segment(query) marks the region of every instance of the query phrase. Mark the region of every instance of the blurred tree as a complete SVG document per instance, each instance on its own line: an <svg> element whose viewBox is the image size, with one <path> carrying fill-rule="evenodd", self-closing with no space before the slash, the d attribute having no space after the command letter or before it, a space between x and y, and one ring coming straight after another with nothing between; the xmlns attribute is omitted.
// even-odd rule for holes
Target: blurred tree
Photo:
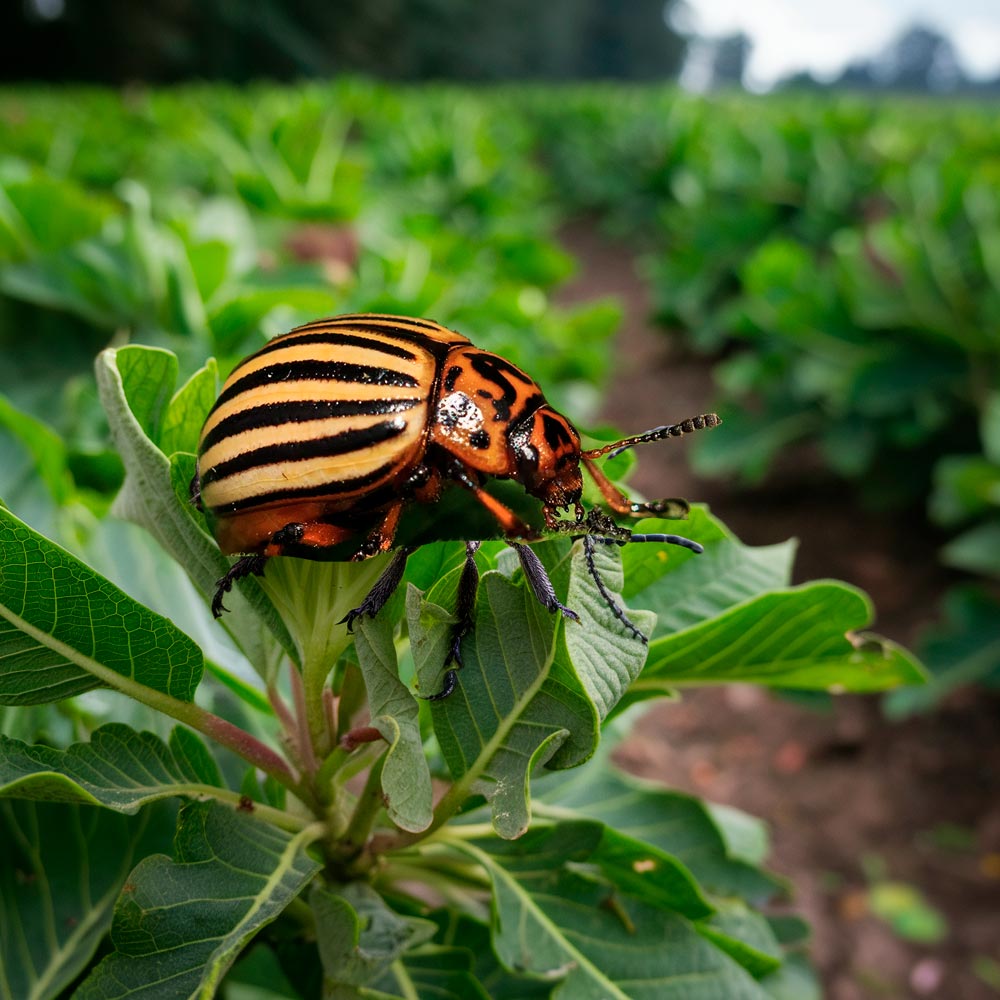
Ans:
<svg viewBox="0 0 1000 1000"><path fill-rule="evenodd" d="M869 90L875 88L878 84L875 78L872 60L856 60L847 64L837 79L833 82L832 86L856 90Z"/></svg>
<svg viewBox="0 0 1000 1000"><path fill-rule="evenodd" d="M712 90L744 86L745 74L753 46L749 35L739 32L720 37L714 44L711 60L710 86Z"/></svg>
<svg viewBox="0 0 1000 1000"><path fill-rule="evenodd" d="M258 77L283 79L351 71L402 79L612 78L671 78L678 74L686 42L666 19L679 0L513 0L487 5L477 0L142 0L8 0L0 5L0 79L80 80L120 83L132 80L158 82L197 77L241 81Z"/></svg>
<svg viewBox="0 0 1000 1000"><path fill-rule="evenodd" d="M965 83L965 75L961 68L955 48L949 39L936 29L921 25L914 25L903 32L874 63L874 76L886 87L896 90L916 91L955 90Z"/></svg>
<svg viewBox="0 0 1000 1000"><path fill-rule="evenodd" d="M861 59L850 62L828 87L857 90L883 90L917 92L990 92L990 83L973 83L965 74L954 46L946 36L936 29L925 26L916 25L906 29L874 59ZM799 74L780 81L779 88L803 87L805 82ZM814 80L812 86L825 86Z"/></svg>

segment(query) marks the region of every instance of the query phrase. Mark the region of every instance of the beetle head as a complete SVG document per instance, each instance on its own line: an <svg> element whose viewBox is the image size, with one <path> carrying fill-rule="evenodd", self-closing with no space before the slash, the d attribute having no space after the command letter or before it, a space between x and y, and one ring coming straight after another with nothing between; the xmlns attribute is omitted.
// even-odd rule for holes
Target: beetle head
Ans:
<svg viewBox="0 0 1000 1000"><path fill-rule="evenodd" d="M578 504L582 494L582 476L580 468L580 437L573 425L550 406L546 405L537 409L512 430L509 440L516 464L518 480L523 484L528 493L542 500L546 510L546 520L550 521L553 509Z"/></svg>

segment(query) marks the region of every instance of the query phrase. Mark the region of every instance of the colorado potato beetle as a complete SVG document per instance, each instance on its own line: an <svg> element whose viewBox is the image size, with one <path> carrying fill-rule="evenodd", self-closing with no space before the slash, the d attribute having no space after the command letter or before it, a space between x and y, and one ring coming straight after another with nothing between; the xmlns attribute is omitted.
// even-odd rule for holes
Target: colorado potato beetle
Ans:
<svg viewBox="0 0 1000 1000"><path fill-rule="evenodd" d="M514 480L541 503L545 529L585 536L589 565L601 592L624 625L639 635L598 578L592 556L595 542L661 541L700 551L698 544L676 535L634 535L597 509L587 513L581 503L585 468L612 513L638 517L672 512L679 501L632 502L608 478L594 460L641 443L664 439L720 423L717 415L707 414L657 428L597 449L583 450L577 428L547 402L536 381L503 357L476 347L464 336L429 320L379 314L352 314L310 322L272 340L233 369L208 416L200 437L192 497L206 513L222 553L242 555L218 584L212 607L218 618L225 593L243 576L262 573L267 558L284 555L312 559L342 558L343 544L359 541L351 559L364 559L392 549L405 505L437 502L446 483L458 484L490 513L516 552L535 596L551 611L577 617L559 602L540 560L527 544L542 534L484 488L490 478ZM448 663L461 664L461 640L472 625L478 577L474 555L479 543L469 540L458 598L457 619ZM349 626L360 614L377 615L401 580L410 548L401 547L364 602L344 619ZM442 691L431 698L446 697L456 685L454 668L447 670Z"/></svg>

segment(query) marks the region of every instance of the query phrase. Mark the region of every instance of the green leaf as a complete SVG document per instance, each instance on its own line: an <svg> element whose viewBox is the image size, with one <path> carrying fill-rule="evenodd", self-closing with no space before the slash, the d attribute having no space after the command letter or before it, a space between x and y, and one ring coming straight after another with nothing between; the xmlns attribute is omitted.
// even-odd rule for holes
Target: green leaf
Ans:
<svg viewBox="0 0 1000 1000"><path fill-rule="evenodd" d="M48 1000L57 996L84 970L111 924L113 905L137 858L168 845L173 811L167 808L145 810L140 816L128 818L104 810L74 805L26 802L0 802L0 911L0 995L19 1000Z"/></svg>
<svg viewBox="0 0 1000 1000"><path fill-rule="evenodd" d="M760 1000L765 996L751 977L714 945L702 938L687 919L615 891L613 886L575 871L577 853L552 829L532 831L508 845L495 840L453 845L482 864L493 882L493 941L499 958L507 967L561 981L552 997L571 1000L708 1000L723 996L730 1000Z"/></svg>
<svg viewBox="0 0 1000 1000"><path fill-rule="evenodd" d="M210 536L200 528L173 489L170 462L147 431L158 432L159 421L173 391L171 373L176 371L176 361L169 352L141 346L106 350L98 357L96 369L101 400L109 419L113 437L127 469L125 482L115 504L115 513L144 527L185 570L206 602L215 594L216 582L230 566ZM299 656L279 616L255 579L247 578L229 597L224 624L255 667L267 678L274 670L281 653L274 640L297 661Z"/></svg>
<svg viewBox="0 0 1000 1000"><path fill-rule="evenodd" d="M196 453L201 430L207 416L218 395L218 369L214 358L210 358L204 367L198 371L174 394L164 414L156 441L161 451L168 457L177 452Z"/></svg>
<svg viewBox="0 0 1000 1000"><path fill-rule="evenodd" d="M64 750L42 745L31 745L0 735L0 796L98 805L130 815L149 802L175 795L209 796L222 787L222 780L214 760L198 736L185 728L177 727L172 732L169 746L153 733L137 732L122 724L112 723L95 730L89 743L77 743Z"/></svg>
<svg viewBox="0 0 1000 1000"><path fill-rule="evenodd" d="M567 622L563 635L566 651L575 671L602 720L609 715L641 671L647 655L647 637L655 627L656 617L653 612L622 609L632 626L621 620L598 589L590 572L583 541L574 544L567 605L581 617L579 623ZM620 553L615 548L598 545L592 555L593 567L619 606L623 577Z"/></svg>
<svg viewBox="0 0 1000 1000"><path fill-rule="evenodd" d="M779 687L814 690L872 692L907 683L921 683L925 675L916 660L895 644L868 633L856 632L870 623L874 609L865 594L840 582L817 582L790 589L768 593L734 607L715 618L675 634L659 638L650 645L649 658L637 686L666 683L672 685L735 682L759 683Z"/></svg>
<svg viewBox="0 0 1000 1000"><path fill-rule="evenodd" d="M185 701L192 699L203 670L203 656L195 644L169 621L146 609L64 550L31 530L6 510L0 509L0 682L0 703L25 705L57 701L101 685L110 685L126 692L144 686Z"/></svg>
<svg viewBox="0 0 1000 1000"><path fill-rule="evenodd" d="M400 828L413 832L424 831L432 821L432 791L430 771L424 752L419 723L419 710L416 700L399 678L395 647L393 643L393 625L385 614L374 618L362 618L357 623L355 641L359 665L365 680L371 717L370 724L378 729L388 744L381 777L385 806L390 818Z"/></svg>
<svg viewBox="0 0 1000 1000"><path fill-rule="evenodd" d="M995 518L977 525L959 535L941 549L941 560L945 565L971 572L1000 578L1000 519Z"/></svg>
<svg viewBox="0 0 1000 1000"><path fill-rule="evenodd" d="M758 979L778 970L782 963L782 950L767 921L762 915L754 912L741 903L730 902L709 919L696 925L699 933L729 955Z"/></svg>
<svg viewBox="0 0 1000 1000"><path fill-rule="evenodd" d="M617 888L659 908L672 910L694 920L712 915L714 910L688 869L670 854L644 841L615 830L603 824L581 819L559 823L558 833L551 837L547 850L554 850L557 840L559 852L597 866Z"/></svg>
<svg viewBox="0 0 1000 1000"><path fill-rule="evenodd" d="M38 171L22 177L5 178L0 185L0 259L17 259L55 251L97 234L105 221L117 208L112 199L83 188L70 181L47 176Z"/></svg>
<svg viewBox="0 0 1000 1000"><path fill-rule="evenodd" d="M569 774L549 777L537 786L542 814L555 805L563 816L566 809L581 817L589 817L600 821L621 835L632 837L673 857L691 871L702 888L720 897L739 897L751 902L763 902L781 890L781 884L735 852L706 804L691 796L669 790L624 774L609 764L610 748L603 743L598 755L584 766Z"/></svg>
<svg viewBox="0 0 1000 1000"><path fill-rule="evenodd" d="M430 915L442 926L437 940L447 946L464 949L472 958L474 975L491 1000L548 1000L557 984L506 969L498 960L491 943L490 928L487 923L469 916L456 909L436 910Z"/></svg>
<svg viewBox="0 0 1000 1000"><path fill-rule="evenodd" d="M390 909L379 894L364 883L350 883L326 888L314 884L308 901L315 916L317 945L324 970L327 989L332 986L367 987L381 976L392 963L433 936L436 929L434 924L426 920L403 918Z"/></svg>
<svg viewBox="0 0 1000 1000"><path fill-rule="evenodd" d="M250 938L279 915L322 867L304 849L323 832L317 824L293 836L242 813L210 803L190 803L181 810L175 843L175 861L161 855L146 858L134 869L115 907L110 939L116 950L101 962L75 993L76 1000L112 1000L116 998L208 998L214 996L220 979Z"/></svg>
<svg viewBox="0 0 1000 1000"><path fill-rule="evenodd" d="M447 948L434 945L428 945L409 953L374 985L386 993L363 991L360 995L361 1000L382 1000L386 997L425 1000L493 1000L473 974L473 958L465 948ZM349 994L343 1000L355 1000ZM332 1000L342 999L335 994Z"/></svg>
<svg viewBox="0 0 1000 1000"><path fill-rule="evenodd" d="M67 448L63 441L50 427L33 417L18 410L4 397L0 395L0 426L16 437L32 457L38 475L44 483L54 501L60 505L65 505L70 501L74 484L68 470Z"/></svg>
<svg viewBox="0 0 1000 1000"><path fill-rule="evenodd" d="M545 763L565 740L578 739L583 755L591 753L595 733L593 709L572 680L558 675L552 670L556 621L525 587L516 586L494 570L485 574L481 583L474 631L463 642L464 665L456 691L449 698L432 703L432 718L443 755L456 781L451 793L459 803L468 793L481 792L492 804L494 825L501 836L516 837L526 829L529 821L528 778L533 769ZM450 629L447 612L431 601L409 604L408 620L411 643L421 682L432 690L439 690L441 665ZM448 600L446 594L456 586L457 571L430 591L432 597Z"/></svg>
<svg viewBox="0 0 1000 1000"><path fill-rule="evenodd" d="M711 618L744 601L790 583L796 544L794 540L767 546L746 546L702 506L691 508L689 518L681 523L656 519L643 520L642 532L679 533L705 546L700 556L680 547L652 543L627 545L622 551L625 596L639 606L658 615L653 638L681 630Z"/></svg>

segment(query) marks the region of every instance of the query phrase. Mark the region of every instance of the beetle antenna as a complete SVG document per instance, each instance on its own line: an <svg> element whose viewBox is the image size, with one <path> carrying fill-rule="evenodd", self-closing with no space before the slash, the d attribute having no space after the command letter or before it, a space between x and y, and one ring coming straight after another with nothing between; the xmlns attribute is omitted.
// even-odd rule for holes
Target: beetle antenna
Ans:
<svg viewBox="0 0 1000 1000"><path fill-rule="evenodd" d="M638 534L633 532L627 539L620 538L596 536L588 536L596 542L621 546L634 542L640 543L645 542L651 542L665 544L672 544L687 548L698 555L704 553L704 547L699 543L686 537L673 534L653 533Z"/></svg>
<svg viewBox="0 0 1000 1000"><path fill-rule="evenodd" d="M673 437L679 437L697 430L717 427L722 421L716 413L708 413L689 418L676 424L662 425L637 435L622 439L616 442L582 452L582 457L592 460L607 455L612 458L638 444L649 443Z"/></svg>

